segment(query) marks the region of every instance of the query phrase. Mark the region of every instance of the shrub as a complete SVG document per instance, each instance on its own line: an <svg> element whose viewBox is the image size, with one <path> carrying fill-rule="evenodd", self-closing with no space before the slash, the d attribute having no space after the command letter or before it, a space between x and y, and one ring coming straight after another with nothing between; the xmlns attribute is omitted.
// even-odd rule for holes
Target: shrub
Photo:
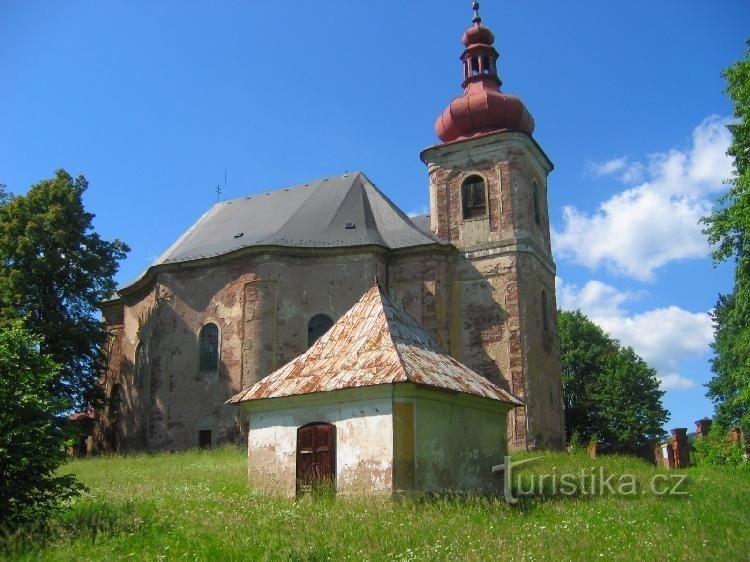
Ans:
<svg viewBox="0 0 750 562"><path fill-rule="evenodd" d="M0 533L12 532L22 525L32 523L39 526L65 500L76 494L81 487L71 475L56 476L55 471L66 459L65 447L67 443L65 431L67 401L52 396L50 390L57 374L58 366L47 356L41 353L39 341L26 332L21 321L14 321L0 333Z"/></svg>
<svg viewBox="0 0 750 562"><path fill-rule="evenodd" d="M744 446L740 443L732 443L728 438L726 430L715 423L712 427L708 435L700 439L696 439L693 445L692 456L692 461L699 466L713 466L743 468L750 469L750 464L744 458Z"/></svg>

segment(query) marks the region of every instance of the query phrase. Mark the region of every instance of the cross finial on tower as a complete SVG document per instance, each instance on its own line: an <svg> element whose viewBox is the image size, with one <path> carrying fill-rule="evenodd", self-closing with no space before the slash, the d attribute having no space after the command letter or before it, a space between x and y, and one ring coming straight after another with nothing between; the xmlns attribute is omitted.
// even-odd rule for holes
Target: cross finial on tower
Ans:
<svg viewBox="0 0 750 562"><path fill-rule="evenodd" d="M473 3L472 8L474 12L474 16L472 20L472 22L476 24L480 24L481 22L481 18L479 14L479 2L475 0Z"/></svg>

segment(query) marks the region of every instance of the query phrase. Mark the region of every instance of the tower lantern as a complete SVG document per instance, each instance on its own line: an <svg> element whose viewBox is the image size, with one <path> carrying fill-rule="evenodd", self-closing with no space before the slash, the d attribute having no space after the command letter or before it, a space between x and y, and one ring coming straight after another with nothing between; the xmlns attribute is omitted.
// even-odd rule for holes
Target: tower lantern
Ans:
<svg viewBox="0 0 750 562"><path fill-rule="evenodd" d="M470 138L478 134L502 130L516 130L531 134L534 129L534 120L519 98L500 91L501 81L498 75L497 64L499 54L494 47L495 36L489 28L481 24L481 18L478 13L480 3L474 2L473 6L475 14L471 25L464 33L461 40L465 48L460 58L463 64L464 79L461 85L464 89L464 94L452 100L435 124L435 130L441 141L446 142Z"/></svg>

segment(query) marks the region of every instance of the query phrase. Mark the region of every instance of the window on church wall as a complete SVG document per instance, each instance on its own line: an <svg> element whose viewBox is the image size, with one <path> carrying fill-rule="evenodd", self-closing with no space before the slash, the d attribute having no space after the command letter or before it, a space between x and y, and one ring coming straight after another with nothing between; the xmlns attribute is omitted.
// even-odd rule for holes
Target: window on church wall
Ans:
<svg viewBox="0 0 750 562"><path fill-rule="evenodd" d="M462 198L463 218L465 219L486 216L486 187L483 178L477 175L473 175L466 178L462 184Z"/></svg>
<svg viewBox="0 0 750 562"><path fill-rule="evenodd" d="M542 326L545 332L549 331L550 327L549 310L549 304L547 292L543 290L541 292L541 304Z"/></svg>
<svg viewBox="0 0 750 562"><path fill-rule="evenodd" d="M216 371L218 368L218 351L219 333L218 328L214 323L210 323L203 326L199 335L199 369L201 372Z"/></svg>
<svg viewBox="0 0 750 562"><path fill-rule="evenodd" d="M147 365L146 356L146 348L142 341L137 344L135 353L134 370L134 378L135 386L142 387L144 382Z"/></svg>
<svg viewBox="0 0 750 562"><path fill-rule="evenodd" d="M533 205L534 219L536 224L541 226L541 210L540 195L538 185L535 180L532 184L532 193Z"/></svg>
<svg viewBox="0 0 750 562"><path fill-rule="evenodd" d="M312 346L315 342L333 326L333 320L328 316L324 314L318 314L313 316L308 323L308 348Z"/></svg>

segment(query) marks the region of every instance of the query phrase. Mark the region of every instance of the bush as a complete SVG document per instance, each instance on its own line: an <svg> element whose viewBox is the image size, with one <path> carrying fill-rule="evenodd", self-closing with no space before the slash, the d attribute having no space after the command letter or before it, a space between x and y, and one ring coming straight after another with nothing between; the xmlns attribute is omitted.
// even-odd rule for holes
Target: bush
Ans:
<svg viewBox="0 0 750 562"><path fill-rule="evenodd" d="M78 493L81 487L71 475L56 476L55 471L66 459L65 447L68 443L65 432L67 401L53 397L50 391L59 367L48 357L41 353L39 341L26 332L21 321L14 321L7 328L0 331L0 484L0 533L8 533L25 524L41 525L63 501Z"/></svg>
<svg viewBox="0 0 750 562"><path fill-rule="evenodd" d="M750 464L744 458L745 451L742 443L733 443L729 441L726 430L715 423L712 427L708 435L700 439L696 439L693 445L692 456L692 462L700 466L716 466L723 467L744 468L750 470Z"/></svg>

